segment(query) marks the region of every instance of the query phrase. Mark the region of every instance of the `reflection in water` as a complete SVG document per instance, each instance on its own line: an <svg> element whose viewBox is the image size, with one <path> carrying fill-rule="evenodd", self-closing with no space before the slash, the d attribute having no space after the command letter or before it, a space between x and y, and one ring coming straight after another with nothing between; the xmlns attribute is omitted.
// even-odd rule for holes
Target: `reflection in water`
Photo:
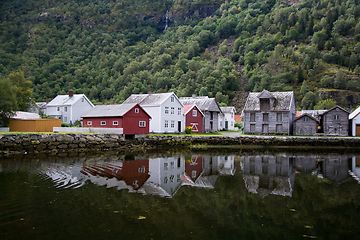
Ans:
<svg viewBox="0 0 360 240"><path fill-rule="evenodd" d="M306 238L329 239L335 238L358 239L360 232L356 217L360 214L360 193L359 189L360 161L355 155L279 153L255 154L251 151L246 154L218 155L210 152L191 154L137 156L113 155L91 156L81 155L65 158L58 157L38 158L0 159L0 239L191 239L302 239Z"/></svg>

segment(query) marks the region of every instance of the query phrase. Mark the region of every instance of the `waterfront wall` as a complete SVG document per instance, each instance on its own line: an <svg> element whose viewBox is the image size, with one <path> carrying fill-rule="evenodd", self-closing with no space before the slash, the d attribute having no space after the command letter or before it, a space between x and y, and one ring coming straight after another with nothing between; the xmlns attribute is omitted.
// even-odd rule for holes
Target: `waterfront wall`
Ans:
<svg viewBox="0 0 360 240"><path fill-rule="evenodd" d="M146 136L142 138L132 139L126 140L123 135L113 134L2 134L0 137L0 155L7 154L25 153L56 152L90 151L95 150L142 150L168 148L186 148L192 146L208 146L217 145L221 146L230 145L236 145L241 146L248 145L271 146L295 146L300 147L304 146L325 147L337 147L359 149L360 143L360 138L356 137L307 137L255 136L243 135L239 137L211 136L189 136L185 135L173 136Z"/></svg>

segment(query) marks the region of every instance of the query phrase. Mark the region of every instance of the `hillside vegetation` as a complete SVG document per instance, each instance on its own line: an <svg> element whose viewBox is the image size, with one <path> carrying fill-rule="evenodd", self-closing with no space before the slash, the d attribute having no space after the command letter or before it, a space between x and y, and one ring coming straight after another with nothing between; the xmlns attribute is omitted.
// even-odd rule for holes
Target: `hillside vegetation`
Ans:
<svg viewBox="0 0 360 240"><path fill-rule="evenodd" d="M206 95L226 104L236 104L239 112L247 92L265 89L272 91L285 91L294 90L298 108L321 108L332 99L344 107L359 104L360 45L359 0L339 1L332 0L295 2L248 0L232 1L214 0L210 1L170 0L155 1L135 0L65 0L60 2L53 0L0 1L0 77L5 78L12 72L23 71L26 79L32 81L33 97L36 101L43 101L72 90L76 93L84 93L95 103L123 102L130 94L138 93L174 91L178 96Z"/></svg>

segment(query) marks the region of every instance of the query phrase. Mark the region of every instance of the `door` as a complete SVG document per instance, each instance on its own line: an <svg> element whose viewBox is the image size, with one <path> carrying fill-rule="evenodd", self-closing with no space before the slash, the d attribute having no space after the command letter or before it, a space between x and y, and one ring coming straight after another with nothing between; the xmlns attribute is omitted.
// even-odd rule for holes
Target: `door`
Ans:
<svg viewBox="0 0 360 240"><path fill-rule="evenodd" d="M178 121L178 132L181 132L181 121Z"/></svg>
<svg viewBox="0 0 360 240"><path fill-rule="evenodd" d="M356 136L360 136L360 124L356 124Z"/></svg>
<svg viewBox="0 0 360 240"><path fill-rule="evenodd" d="M269 132L269 125L267 124L263 124L262 127L262 133L264 134L268 134Z"/></svg>
<svg viewBox="0 0 360 240"><path fill-rule="evenodd" d="M228 121L225 121L225 129L228 130Z"/></svg>

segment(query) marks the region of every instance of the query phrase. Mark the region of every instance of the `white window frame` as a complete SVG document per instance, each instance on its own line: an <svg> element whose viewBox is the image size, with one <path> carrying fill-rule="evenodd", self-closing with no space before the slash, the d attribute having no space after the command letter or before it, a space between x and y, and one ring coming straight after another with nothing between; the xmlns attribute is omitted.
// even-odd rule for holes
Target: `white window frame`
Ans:
<svg viewBox="0 0 360 240"><path fill-rule="evenodd" d="M139 121L139 127L146 127L146 121Z"/></svg>
<svg viewBox="0 0 360 240"><path fill-rule="evenodd" d="M305 116L303 120L305 122L309 122L309 120L310 120L308 116Z"/></svg>
<svg viewBox="0 0 360 240"><path fill-rule="evenodd" d="M67 107L64 107L64 112L67 112Z"/></svg>
<svg viewBox="0 0 360 240"><path fill-rule="evenodd" d="M181 115L182 111L181 108L178 108L178 115Z"/></svg>
<svg viewBox="0 0 360 240"><path fill-rule="evenodd" d="M174 96L171 96L171 102L174 102L174 98L175 100Z"/></svg>
<svg viewBox="0 0 360 240"><path fill-rule="evenodd" d="M167 120L165 120L164 127L167 128L169 127L169 121Z"/></svg>
<svg viewBox="0 0 360 240"><path fill-rule="evenodd" d="M175 121L173 120L171 120L171 125L170 126L171 128L175 128Z"/></svg>
<svg viewBox="0 0 360 240"><path fill-rule="evenodd" d="M105 126L106 125L106 121L101 121L100 124L101 126Z"/></svg>
<svg viewBox="0 0 360 240"><path fill-rule="evenodd" d="M135 108L135 113L139 113L139 108Z"/></svg>
<svg viewBox="0 0 360 240"><path fill-rule="evenodd" d="M60 111L60 107L57 107L57 111Z"/></svg>
<svg viewBox="0 0 360 240"><path fill-rule="evenodd" d="M334 115L334 120L340 120L340 115Z"/></svg>
<svg viewBox="0 0 360 240"><path fill-rule="evenodd" d="M169 113L169 107L165 107L165 112L164 110L165 115L168 115Z"/></svg>
<svg viewBox="0 0 360 240"><path fill-rule="evenodd" d="M171 115L174 115L174 111L176 111L174 109L176 108L172 107L171 108L171 113L170 111Z"/></svg>
<svg viewBox="0 0 360 240"><path fill-rule="evenodd" d="M195 110L192 110L192 115L193 117L197 117L197 110L193 109Z"/></svg>
<svg viewBox="0 0 360 240"><path fill-rule="evenodd" d="M145 166L142 166L138 168L138 172L141 173L145 173L145 168L146 170Z"/></svg>
<svg viewBox="0 0 360 240"><path fill-rule="evenodd" d="M113 121L113 125L116 126L118 125L118 121Z"/></svg>
<svg viewBox="0 0 360 240"><path fill-rule="evenodd" d="M66 124L67 121L67 117L64 117L64 121Z"/></svg>
<svg viewBox="0 0 360 240"><path fill-rule="evenodd" d="M87 121L87 125L90 126L92 126L92 121Z"/></svg>

